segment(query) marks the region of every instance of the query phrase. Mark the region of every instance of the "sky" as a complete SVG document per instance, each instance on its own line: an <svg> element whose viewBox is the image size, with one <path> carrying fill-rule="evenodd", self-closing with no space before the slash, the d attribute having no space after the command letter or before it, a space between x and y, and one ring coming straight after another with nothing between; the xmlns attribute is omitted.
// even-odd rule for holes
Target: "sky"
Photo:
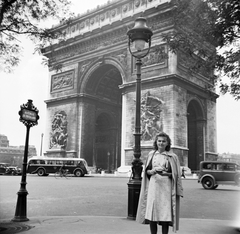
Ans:
<svg viewBox="0 0 240 234"><path fill-rule="evenodd" d="M11 146L16 146L25 145L26 133L26 128L24 124L20 122L18 113L20 109L20 105L27 103L28 99L33 100L33 104L39 111L40 118L37 125L32 127L30 130L29 145L34 145L36 148L38 156L41 150L41 145L42 139L41 134L45 134L46 116L46 105L44 101L48 99L48 68L41 65L42 59L39 55L33 54L34 46L31 42L24 38L21 38L22 45L24 46L24 52L22 56L20 65L10 74L5 73L0 70L0 133L7 136ZM220 96L217 100L217 110L216 114L217 118L217 153L240 153L240 101L236 101L229 95ZM107 2L107 0L94 0L88 1L76 0L72 0L73 4L72 9L76 14L85 12L89 9L93 9L97 6ZM43 136L43 143L42 152L48 147L44 145L44 135Z"/></svg>

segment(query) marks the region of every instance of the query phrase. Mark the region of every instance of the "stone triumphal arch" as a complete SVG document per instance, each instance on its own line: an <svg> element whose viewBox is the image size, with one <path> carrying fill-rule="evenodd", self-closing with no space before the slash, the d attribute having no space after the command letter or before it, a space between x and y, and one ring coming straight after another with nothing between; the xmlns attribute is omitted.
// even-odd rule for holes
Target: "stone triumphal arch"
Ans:
<svg viewBox="0 0 240 234"><path fill-rule="evenodd" d="M143 161L152 147L153 139L158 132L164 131L171 135L173 151L179 156L181 164L197 171L200 160L216 159L216 101L217 95L212 91L206 92L206 87L213 87L208 72L188 73L188 62L184 52L176 54L171 53L161 37L162 33L174 29L171 19L172 15L172 6L168 0L117 0L109 2L73 19L67 24L55 26L52 30L60 31L66 35L66 40L45 48L43 52L49 59L49 95L46 101L47 107L47 122L45 138L45 155L56 157L78 157L85 158L90 166L112 171L131 164L133 158L135 107L135 80L136 76L135 61L128 52L127 30L132 27L136 18L142 16L147 18L147 23L154 33L150 53L143 59L142 72L141 119L142 135L141 145ZM209 49L213 49L210 44Z"/></svg>

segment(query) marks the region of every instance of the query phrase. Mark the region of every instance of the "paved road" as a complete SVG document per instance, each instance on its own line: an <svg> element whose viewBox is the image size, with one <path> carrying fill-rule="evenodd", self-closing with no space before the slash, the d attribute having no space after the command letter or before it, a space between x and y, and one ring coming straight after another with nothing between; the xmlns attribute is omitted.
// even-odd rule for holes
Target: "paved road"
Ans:
<svg viewBox="0 0 240 234"><path fill-rule="evenodd" d="M69 179L62 178L57 180L53 176L43 177L32 175L27 176L27 189L29 193L27 197L27 217L50 216L110 216L127 217L128 187L127 189L128 178L124 178L114 177L110 178L106 177L91 177L87 176L83 178L72 177ZM206 190L195 180L183 180L184 192L184 197L181 201L181 218L204 219L231 220L235 219L239 210L239 202L240 188L231 186L220 186L215 190ZM20 187L21 176L0 176L0 219L10 219L14 217L15 209L17 198L16 194Z"/></svg>

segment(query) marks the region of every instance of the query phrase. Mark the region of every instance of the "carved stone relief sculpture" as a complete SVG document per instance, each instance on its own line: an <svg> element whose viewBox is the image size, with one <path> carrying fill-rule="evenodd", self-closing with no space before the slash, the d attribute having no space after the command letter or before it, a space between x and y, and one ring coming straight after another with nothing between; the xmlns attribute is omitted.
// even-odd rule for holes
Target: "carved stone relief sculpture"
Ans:
<svg viewBox="0 0 240 234"><path fill-rule="evenodd" d="M67 140L68 136L67 129L68 122L67 121L67 114L63 111L59 111L55 113L52 122L52 127L51 125L52 130L50 134L50 149L65 149L67 145Z"/></svg>
<svg viewBox="0 0 240 234"><path fill-rule="evenodd" d="M70 70L70 71L63 72L52 76L51 83L51 92L65 89L69 88L73 88L74 70Z"/></svg>
<svg viewBox="0 0 240 234"><path fill-rule="evenodd" d="M148 67L151 66L155 66L157 65L159 69L166 68L168 65L168 61L167 46L165 45L154 45L150 50L149 54L145 57L142 60L142 68ZM136 65L135 58L132 57L132 74L136 69Z"/></svg>
<svg viewBox="0 0 240 234"><path fill-rule="evenodd" d="M162 116L161 111L162 113L162 106L164 102L156 96L152 96L149 91L144 95L142 96L141 101L141 116L142 136L142 140L145 141L153 140L154 138L157 134L158 133L163 130Z"/></svg>
<svg viewBox="0 0 240 234"><path fill-rule="evenodd" d="M119 51L116 53L111 54L111 56L116 57L118 60L126 70L127 66L127 50L121 50L123 51Z"/></svg>
<svg viewBox="0 0 240 234"><path fill-rule="evenodd" d="M155 64L164 63L162 64L166 63L167 54L166 51L166 46L161 46L157 45L152 48L151 48L150 52L147 56L142 59L142 67L151 65Z"/></svg>

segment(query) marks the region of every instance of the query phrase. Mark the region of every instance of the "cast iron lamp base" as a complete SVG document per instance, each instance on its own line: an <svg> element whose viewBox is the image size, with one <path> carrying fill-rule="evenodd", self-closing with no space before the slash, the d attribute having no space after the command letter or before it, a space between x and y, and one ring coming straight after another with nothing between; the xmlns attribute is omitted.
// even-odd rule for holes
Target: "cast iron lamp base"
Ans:
<svg viewBox="0 0 240 234"><path fill-rule="evenodd" d="M126 218L130 219L135 220L136 218L138 204L141 187L141 182L142 178L141 176L143 168L142 165L143 164L141 160L139 159L134 159L134 161L132 163L132 177L129 181L128 186L128 217Z"/></svg>

